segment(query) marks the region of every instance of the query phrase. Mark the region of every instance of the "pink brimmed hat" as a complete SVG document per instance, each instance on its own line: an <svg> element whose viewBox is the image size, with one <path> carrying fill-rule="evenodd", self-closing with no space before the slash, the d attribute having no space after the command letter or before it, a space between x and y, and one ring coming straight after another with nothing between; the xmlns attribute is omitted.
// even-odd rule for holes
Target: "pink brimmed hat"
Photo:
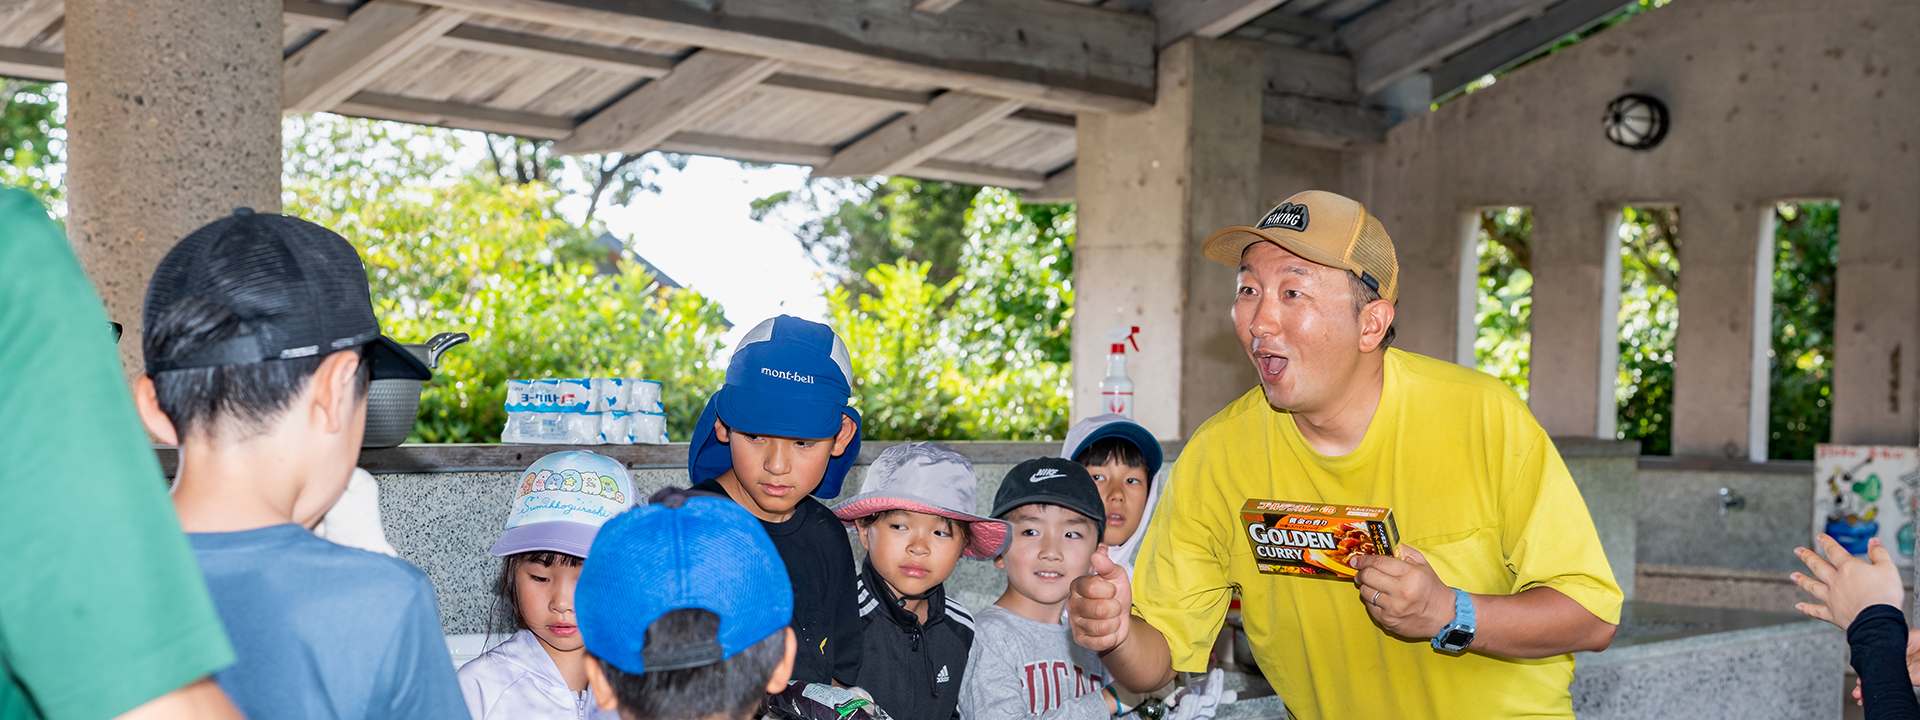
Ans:
<svg viewBox="0 0 1920 720"><path fill-rule="evenodd" d="M969 544L963 551L964 557L993 558L1004 546L1010 529L1006 522L976 514L978 480L970 461L947 447L931 442L914 442L887 448L871 463L859 494L833 507L836 516L850 526L856 519L891 510L903 510L935 515L969 523Z"/></svg>

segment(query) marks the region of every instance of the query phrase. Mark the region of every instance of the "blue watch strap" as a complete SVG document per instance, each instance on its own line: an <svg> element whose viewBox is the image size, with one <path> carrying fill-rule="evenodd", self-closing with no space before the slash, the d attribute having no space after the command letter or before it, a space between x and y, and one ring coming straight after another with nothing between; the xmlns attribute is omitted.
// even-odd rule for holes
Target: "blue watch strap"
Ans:
<svg viewBox="0 0 1920 720"><path fill-rule="evenodd" d="M1461 652L1471 643L1477 627L1473 602L1469 594L1457 588L1451 588L1454 594L1455 617L1430 641L1433 648L1449 652ZM1460 633L1456 631L1464 631L1464 639L1456 642L1449 642L1448 638Z"/></svg>

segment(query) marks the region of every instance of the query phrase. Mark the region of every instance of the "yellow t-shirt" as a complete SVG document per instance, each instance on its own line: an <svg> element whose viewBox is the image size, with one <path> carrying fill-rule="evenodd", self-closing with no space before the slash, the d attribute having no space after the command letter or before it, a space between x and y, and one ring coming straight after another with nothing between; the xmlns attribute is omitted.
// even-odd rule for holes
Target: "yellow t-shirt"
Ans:
<svg viewBox="0 0 1920 720"><path fill-rule="evenodd" d="M1518 661L1471 651L1455 657L1432 649L1427 640L1395 637L1373 623L1351 581L1260 573L1238 513L1248 498L1392 508L1402 542L1421 550L1443 582L1474 594L1512 594L1539 586L1553 587L1608 623L1618 623L1622 597L1580 494L1549 438L1511 389L1486 374L1403 351L1387 351L1381 402L1362 443L1346 457L1323 457L1303 440L1291 416L1271 408L1257 387L1201 426L1181 454L1140 553L1134 592L1135 612L1166 634L1176 671L1203 671L1236 587L1240 587L1242 619L1259 666L1297 719L1573 717L1569 692L1574 665L1571 655Z"/></svg>

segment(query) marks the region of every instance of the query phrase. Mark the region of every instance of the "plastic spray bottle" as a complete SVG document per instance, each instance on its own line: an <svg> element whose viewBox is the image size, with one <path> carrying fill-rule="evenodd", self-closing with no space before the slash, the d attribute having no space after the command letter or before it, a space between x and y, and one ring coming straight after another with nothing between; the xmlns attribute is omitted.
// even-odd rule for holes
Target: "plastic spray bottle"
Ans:
<svg viewBox="0 0 1920 720"><path fill-rule="evenodd" d="M1126 364L1126 352L1128 344L1132 344L1135 351L1139 349L1135 337L1141 328L1135 326L1120 326L1112 329L1105 336L1110 345L1107 374L1100 383L1103 407L1103 412L1119 414L1129 419L1133 419L1133 404L1134 386L1127 373Z"/></svg>

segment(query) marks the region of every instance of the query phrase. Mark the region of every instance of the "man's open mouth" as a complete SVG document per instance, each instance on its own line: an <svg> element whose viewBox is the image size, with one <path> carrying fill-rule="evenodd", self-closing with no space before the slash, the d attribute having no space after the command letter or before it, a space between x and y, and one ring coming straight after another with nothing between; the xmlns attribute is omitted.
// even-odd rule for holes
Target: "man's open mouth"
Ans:
<svg viewBox="0 0 1920 720"><path fill-rule="evenodd" d="M1261 353L1255 356L1262 375L1266 377L1276 377L1282 374L1289 362L1287 358L1271 354Z"/></svg>

